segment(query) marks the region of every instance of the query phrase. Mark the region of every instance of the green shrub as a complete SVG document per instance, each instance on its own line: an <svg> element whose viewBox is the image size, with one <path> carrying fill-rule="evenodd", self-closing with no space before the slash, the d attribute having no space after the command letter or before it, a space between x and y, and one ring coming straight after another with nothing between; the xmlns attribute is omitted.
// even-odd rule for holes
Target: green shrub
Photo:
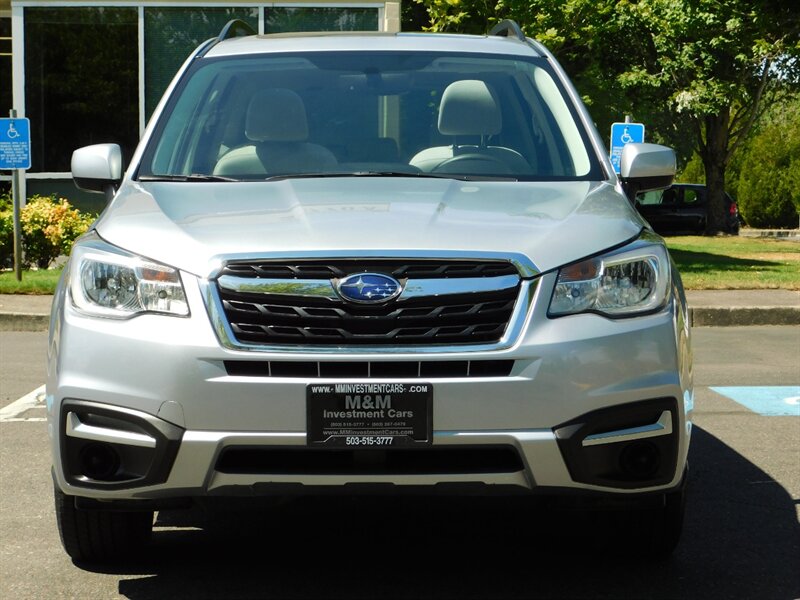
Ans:
<svg viewBox="0 0 800 600"><path fill-rule="evenodd" d="M742 160L737 193L739 209L749 226L760 228L797 228L800 209L800 102L787 105L758 131L747 147Z"/></svg>
<svg viewBox="0 0 800 600"><path fill-rule="evenodd" d="M0 195L0 269L13 266L13 202L11 198L7 193Z"/></svg>
<svg viewBox="0 0 800 600"><path fill-rule="evenodd" d="M20 219L22 228L24 253L26 266L34 264L41 268L47 268L54 259L61 255L67 255L71 251L74 240L87 231L94 219L91 215L83 215L64 198L33 196L21 211Z"/></svg>

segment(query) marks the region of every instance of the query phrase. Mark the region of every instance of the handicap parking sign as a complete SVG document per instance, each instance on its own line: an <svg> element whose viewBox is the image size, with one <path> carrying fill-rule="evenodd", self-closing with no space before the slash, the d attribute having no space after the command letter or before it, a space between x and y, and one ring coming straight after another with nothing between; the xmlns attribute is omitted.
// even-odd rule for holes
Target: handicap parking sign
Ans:
<svg viewBox="0 0 800 600"><path fill-rule="evenodd" d="M28 118L0 118L0 170L27 169L31 168L30 137L30 124Z"/></svg>
<svg viewBox="0 0 800 600"><path fill-rule="evenodd" d="M640 143L644 142L644 124L638 123L613 123L611 129L611 148L610 159L616 173L620 173L621 154L624 146L629 143Z"/></svg>

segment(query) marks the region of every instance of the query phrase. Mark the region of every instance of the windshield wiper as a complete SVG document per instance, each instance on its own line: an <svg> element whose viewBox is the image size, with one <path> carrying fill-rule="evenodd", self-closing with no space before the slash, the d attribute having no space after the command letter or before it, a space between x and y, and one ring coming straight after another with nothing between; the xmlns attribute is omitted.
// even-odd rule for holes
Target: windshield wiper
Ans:
<svg viewBox="0 0 800 600"><path fill-rule="evenodd" d="M450 179L462 181L518 181L516 177L504 176L482 175L470 175L435 173L416 172L404 171L355 171L353 172L320 172L285 174L268 177L265 181L279 181L291 179L322 178L363 177L398 177L421 178Z"/></svg>
<svg viewBox="0 0 800 600"><path fill-rule="evenodd" d="M239 179L216 175L198 174L193 174L189 175L143 175L138 177L138 181L157 182L236 182L241 180Z"/></svg>

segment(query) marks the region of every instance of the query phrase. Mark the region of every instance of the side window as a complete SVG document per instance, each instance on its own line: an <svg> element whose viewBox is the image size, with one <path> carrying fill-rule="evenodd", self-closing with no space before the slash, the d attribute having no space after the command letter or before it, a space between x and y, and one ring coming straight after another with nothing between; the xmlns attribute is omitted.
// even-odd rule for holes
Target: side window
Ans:
<svg viewBox="0 0 800 600"><path fill-rule="evenodd" d="M637 200L639 204L644 205L657 205L661 203L661 191L648 191L637 195Z"/></svg>
<svg viewBox="0 0 800 600"><path fill-rule="evenodd" d="M666 205L671 205L677 203L677 191L673 188L669 188L665 190L661 196L661 204Z"/></svg>
<svg viewBox="0 0 800 600"><path fill-rule="evenodd" d="M692 189L688 188L684 190L683 197L683 203L687 205L694 205L699 203L702 199L700 195L696 190Z"/></svg>

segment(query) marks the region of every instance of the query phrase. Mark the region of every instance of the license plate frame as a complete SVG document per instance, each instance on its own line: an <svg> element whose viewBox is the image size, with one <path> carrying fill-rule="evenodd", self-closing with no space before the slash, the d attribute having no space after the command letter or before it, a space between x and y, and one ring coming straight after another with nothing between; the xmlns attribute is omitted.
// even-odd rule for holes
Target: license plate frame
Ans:
<svg viewBox="0 0 800 600"><path fill-rule="evenodd" d="M428 446L432 444L433 398L433 384L426 382L404 383L369 383L337 382L306 385L306 396L307 445L314 447L380 448Z"/></svg>

